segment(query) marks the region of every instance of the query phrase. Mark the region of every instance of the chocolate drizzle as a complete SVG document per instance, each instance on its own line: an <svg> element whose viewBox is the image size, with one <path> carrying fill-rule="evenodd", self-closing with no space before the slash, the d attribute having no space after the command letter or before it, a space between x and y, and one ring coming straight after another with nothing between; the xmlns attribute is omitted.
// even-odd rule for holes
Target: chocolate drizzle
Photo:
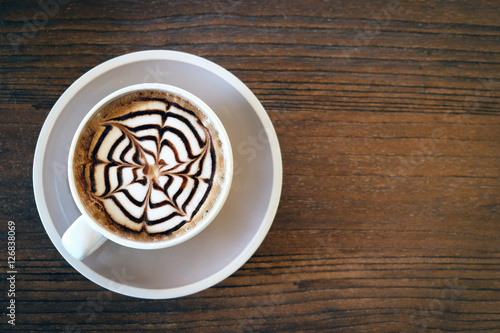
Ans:
<svg viewBox="0 0 500 333"><path fill-rule="evenodd" d="M156 234L173 232L192 220L200 211L209 196L213 183L216 170L216 155L211 133L195 112L169 100L160 98L139 98L128 105L129 110L125 113L103 119L92 139L88 153L88 161L84 167L89 190L93 199L101 204L110 220L120 226L133 231Z"/></svg>

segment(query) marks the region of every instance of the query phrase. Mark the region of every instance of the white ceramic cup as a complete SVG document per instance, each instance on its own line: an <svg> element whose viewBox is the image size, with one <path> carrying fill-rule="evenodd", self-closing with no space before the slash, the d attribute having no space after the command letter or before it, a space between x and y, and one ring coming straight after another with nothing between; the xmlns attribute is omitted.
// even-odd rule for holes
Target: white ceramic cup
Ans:
<svg viewBox="0 0 500 333"><path fill-rule="evenodd" d="M112 93L103 99L92 108L81 122L74 136L70 147L68 163L68 179L72 196L82 215L69 227L62 237L63 246L75 258L81 260L91 254L107 240L110 240L121 245L138 249L161 249L179 244L193 237L207 227L215 218L223 206L229 193L233 174L233 157L229 139L224 127L212 109L199 98L185 90L169 85L157 83L144 83L126 87ZM225 162L227 167L224 171L225 184L221 188L221 193L208 214L191 229L173 239L146 242L128 239L120 236L103 227L88 214L76 190L73 168L73 158L80 133L85 129L91 117L109 102L129 93L142 90L159 90L174 93L190 101L197 106L209 117L216 128L221 141Z"/></svg>

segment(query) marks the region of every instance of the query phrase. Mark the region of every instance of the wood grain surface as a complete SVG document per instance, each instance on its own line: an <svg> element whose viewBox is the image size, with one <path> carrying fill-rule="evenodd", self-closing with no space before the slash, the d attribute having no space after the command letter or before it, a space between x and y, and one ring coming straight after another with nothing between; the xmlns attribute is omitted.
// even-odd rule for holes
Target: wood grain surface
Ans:
<svg viewBox="0 0 500 333"><path fill-rule="evenodd" d="M79 331L268 332L500 332L500 1L115 1L0 1L0 145L1 285L2 331ZM52 106L69 85L92 67L121 54L148 49L178 50L202 56L228 69L250 87L265 107L275 127L281 146L284 171L281 203L270 232L254 256L240 269L218 285L193 295L171 300L141 300L105 290L82 276L62 258L44 231L33 197L32 178L33 157L38 134ZM16 326L8 324L9 288L7 258L8 220L16 223Z"/></svg>

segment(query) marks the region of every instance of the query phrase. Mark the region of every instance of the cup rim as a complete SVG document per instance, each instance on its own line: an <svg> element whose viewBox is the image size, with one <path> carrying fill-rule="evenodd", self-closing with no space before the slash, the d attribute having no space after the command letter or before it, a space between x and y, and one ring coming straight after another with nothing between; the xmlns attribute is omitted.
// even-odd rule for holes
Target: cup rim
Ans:
<svg viewBox="0 0 500 333"><path fill-rule="evenodd" d="M118 244L132 248L149 250L166 248L180 244L192 238L206 228L216 217L224 205L229 194L233 176L233 159L232 150L228 135L225 128L217 115L205 102L195 95L186 90L172 85L160 83L141 83L128 86L115 91L105 97L92 107L79 124L71 142L68 158L68 178L71 195L81 214L86 217L86 220L90 227L108 239ZM224 146L225 158L227 166L224 173L225 184L221 189L220 195L206 217L200 221L191 229L187 232L180 235L175 238L149 242L134 240L118 236L104 227L88 214L77 192L75 182L73 175L73 164L72 162L75 151L76 144L82 131L92 116L103 106L109 102L126 94L141 90L160 90L176 94L187 99L200 108L203 112L207 114L218 130L218 135L221 141Z"/></svg>

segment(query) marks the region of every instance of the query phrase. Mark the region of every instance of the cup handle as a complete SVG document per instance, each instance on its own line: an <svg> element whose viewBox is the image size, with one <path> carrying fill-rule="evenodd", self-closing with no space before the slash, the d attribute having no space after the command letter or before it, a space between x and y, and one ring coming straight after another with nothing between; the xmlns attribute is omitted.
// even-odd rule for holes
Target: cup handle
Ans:
<svg viewBox="0 0 500 333"><path fill-rule="evenodd" d="M84 216L82 215L74 222L64 234L62 238L62 243L65 249L76 259L81 260L91 254L105 242L106 238L89 226Z"/></svg>

